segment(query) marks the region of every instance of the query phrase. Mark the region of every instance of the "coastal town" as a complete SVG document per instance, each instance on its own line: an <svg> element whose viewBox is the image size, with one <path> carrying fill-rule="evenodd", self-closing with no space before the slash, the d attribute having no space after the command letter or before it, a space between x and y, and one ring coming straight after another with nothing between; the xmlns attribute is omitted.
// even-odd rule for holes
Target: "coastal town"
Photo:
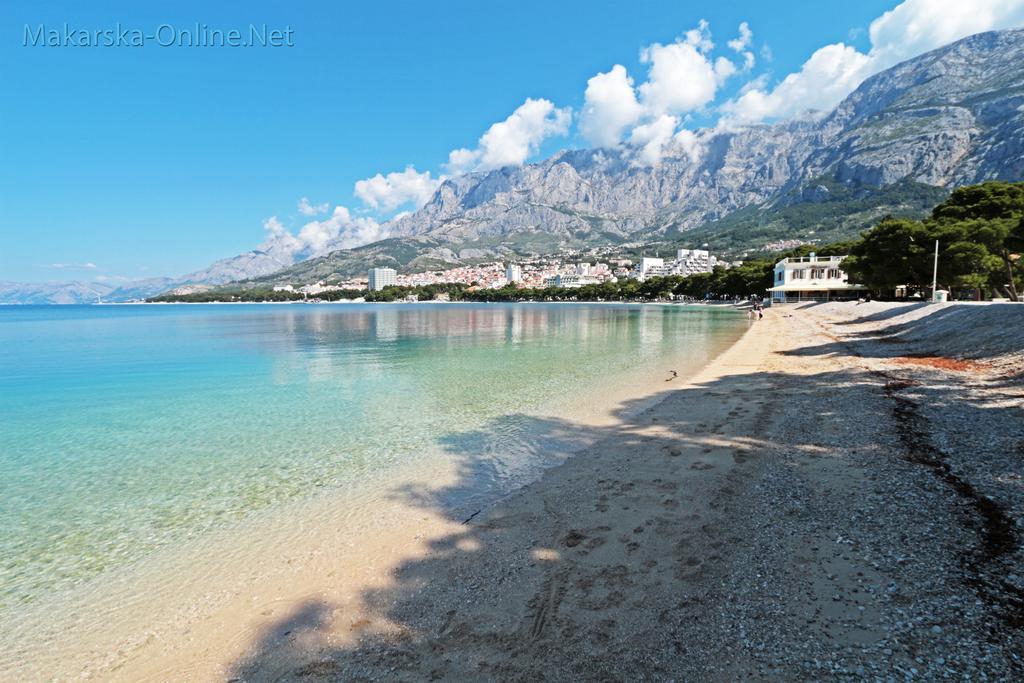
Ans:
<svg viewBox="0 0 1024 683"><path fill-rule="evenodd" d="M725 268L742 265L742 261L729 262L718 258L705 249L677 249L674 258L640 256L636 261L620 256L593 262L579 259L586 254L576 251L518 261L499 261L440 270L406 274L389 267L370 268L366 277L353 278L334 283L285 284L272 287L275 292L297 293L310 297L316 297L328 292L351 291L381 291L388 287L420 287L443 284L462 284L473 290L496 289L513 286L519 289L541 289L551 287L571 289L629 279L641 281L656 277L679 276L684 277L700 273L712 273L716 267ZM179 293L187 293L195 289L179 288Z"/></svg>

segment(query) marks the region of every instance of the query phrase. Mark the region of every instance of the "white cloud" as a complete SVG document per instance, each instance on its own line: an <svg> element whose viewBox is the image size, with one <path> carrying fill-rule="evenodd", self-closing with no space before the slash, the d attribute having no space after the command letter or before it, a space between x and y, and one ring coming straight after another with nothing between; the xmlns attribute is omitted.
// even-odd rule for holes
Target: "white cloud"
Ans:
<svg viewBox="0 0 1024 683"><path fill-rule="evenodd" d="M746 89L737 99L723 106L728 118L733 118L740 123L756 122L771 117L787 117L799 115L809 110L822 110L830 108L848 94L866 77L870 62L869 58L852 47L841 44L832 44L819 49L804 64L801 71L789 75L779 84L770 90L759 88Z"/></svg>
<svg viewBox="0 0 1024 683"><path fill-rule="evenodd" d="M703 148L696 134L690 130L682 129L673 136L673 142L676 148L688 157L691 163L695 164L699 161L702 154Z"/></svg>
<svg viewBox="0 0 1024 683"><path fill-rule="evenodd" d="M741 22L738 28L738 38L728 41L728 47L738 54L743 57L743 71L749 71L754 67L756 60L753 52L749 49L752 43L753 34L747 22Z"/></svg>
<svg viewBox="0 0 1024 683"><path fill-rule="evenodd" d="M282 261L288 262L321 255L339 249L351 248L383 239L386 235L382 225L372 218L364 217L355 217L345 206L336 206L328 219L311 221L302 226L296 235L292 233L274 216L267 219L264 224L266 238L259 248Z"/></svg>
<svg viewBox="0 0 1024 683"><path fill-rule="evenodd" d="M700 108L714 99L719 83L716 77L715 68L699 46L703 39L698 39L697 45L688 40L667 45L653 44L645 48L641 54L641 61L649 65L648 80L639 86L640 100L648 114L653 118L666 114L672 116Z"/></svg>
<svg viewBox="0 0 1024 683"><path fill-rule="evenodd" d="M661 161L665 147L672 139L679 122L678 118L664 114L649 122L638 126L633 129L629 139L630 146L634 148L635 152L634 162L643 166L657 166Z"/></svg>
<svg viewBox="0 0 1024 683"><path fill-rule="evenodd" d="M738 28L739 35L736 39L728 41L728 45L734 52L741 53L751 46L752 38L752 32L747 22L741 22Z"/></svg>
<svg viewBox="0 0 1024 683"><path fill-rule="evenodd" d="M471 150L463 148L452 151L449 156L448 168L454 173L490 170L507 166L519 166L538 151L540 144L547 138L567 133L571 119L571 108L557 108L550 100L529 98L506 119L492 125L481 137L476 148Z"/></svg>
<svg viewBox="0 0 1024 683"><path fill-rule="evenodd" d="M50 268L57 269L86 270L98 269L97 265L91 262L78 264L70 263L56 263L50 264Z"/></svg>
<svg viewBox="0 0 1024 683"><path fill-rule="evenodd" d="M1024 0L907 0L870 23L869 32L873 64L872 73L885 69L901 61L973 34L990 30L1024 26Z"/></svg>
<svg viewBox="0 0 1024 683"><path fill-rule="evenodd" d="M716 85L720 86L731 76L736 73L737 70L734 64L728 59L724 57L718 57L715 61L714 66L714 70Z"/></svg>
<svg viewBox="0 0 1024 683"><path fill-rule="evenodd" d="M815 52L798 72L790 74L772 89L762 88L749 89L738 98L723 107L728 119L741 123L796 116L811 109L826 110L832 108L868 77L902 61L976 33L1024 25L1024 0L906 0L873 21L868 29L872 48L865 54L844 43L826 45Z"/></svg>
<svg viewBox="0 0 1024 683"><path fill-rule="evenodd" d="M360 180L355 183L354 193L365 205L373 209L388 212L406 204L411 204L418 209L430 200L443 178L432 178L430 172L419 173L411 165L401 172L393 172L383 175L379 173L368 179Z"/></svg>
<svg viewBox="0 0 1024 683"><path fill-rule="evenodd" d="M648 66L647 80L636 87L624 66L614 65L610 71L597 74L588 81L580 123L580 133L592 144L599 147L614 147L624 140L632 148L634 164L659 164L683 115L701 109L713 101L719 88L738 71L736 64L726 57L713 58L710 54L714 48L708 23L702 20L697 27L685 32L682 37L669 44L654 43L642 49L639 59ZM745 22L741 27L741 50L752 39L749 27Z"/></svg>
<svg viewBox="0 0 1024 683"><path fill-rule="evenodd" d="M459 148L450 152L448 161L446 165L451 172L457 175L467 173L474 170L480 154L478 150L472 150L464 148Z"/></svg>
<svg viewBox="0 0 1024 683"><path fill-rule="evenodd" d="M323 214L327 212L329 208L329 203L325 202L317 205L312 205L307 197L302 197L299 201L297 206L300 213L307 216L311 216Z"/></svg>
<svg viewBox="0 0 1024 683"><path fill-rule="evenodd" d="M685 33L685 42L691 45L703 53L709 52L714 49L714 44L711 39L711 34L709 24L706 20L701 19L698 24L697 28L691 29Z"/></svg>
<svg viewBox="0 0 1024 683"><path fill-rule="evenodd" d="M593 145L599 147L611 147L620 143L624 131L635 124L643 114L643 110L636 97L632 79L623 66L616 64L610 71L597 74L588 80L584 98L584 105L579 124L581 134Z"/></svg>

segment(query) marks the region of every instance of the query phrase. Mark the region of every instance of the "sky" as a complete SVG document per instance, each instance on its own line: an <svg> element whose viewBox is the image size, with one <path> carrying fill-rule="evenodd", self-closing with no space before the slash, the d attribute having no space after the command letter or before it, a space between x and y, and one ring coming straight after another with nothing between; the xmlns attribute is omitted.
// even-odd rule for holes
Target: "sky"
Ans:
<svg viewBox="0 0 1024 683"><path fill-rule="evenodd" d="M112 282L188 272L259 246L295 259L384 237L388 218L424 204L443 177L530 162L564 148L621 147L637 165L657 165L667 153L700 159L700 128L726 128L799 117L832 107L869 75L919 53L981 30L1024 25L1024 0L881 0L801 2L630 1L521 1L500 6L455 0L441 3L234 2L4 2L0 14L0 281L98 280ZM279 46L165 46L199 25L211 31L279 30ZM145 46L129 44L143 34ZM130 43L111 47L110 38Z"/></svg>

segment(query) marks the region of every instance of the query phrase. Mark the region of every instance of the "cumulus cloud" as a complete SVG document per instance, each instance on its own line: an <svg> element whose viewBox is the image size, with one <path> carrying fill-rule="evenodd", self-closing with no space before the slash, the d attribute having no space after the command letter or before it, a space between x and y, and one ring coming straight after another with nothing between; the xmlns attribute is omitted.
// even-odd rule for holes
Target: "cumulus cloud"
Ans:
<svg viewBox="0 0 1024 683"><path fill-rule="evenodd" d="M707 44L698 34L694 42L689 39L666 45L655 43L643 49L640 60L649 65L648 80L639 86L640 101L652 118L666 114L671 116L694 110L707 104L714 99L719 84L714 66L699 46Z"/></svg>
<svg viewBox="0 0 1024 683"><path fill-rule="evenodd" d="M738 28L739 35L736 39L730 40L727 44L734 52L741 53L751 45L752 39L752 32L747 22L741 22Z"/></svg>
<svg viewBox="0 0 1024 683"><path fill-rule="evenodd" d="M906 59L973 34L990 30L1018 27L1024 24L1024 0L973 0L966 2L959 0L907 0L870 23L869 32L872 46L870 54L873 61L873 71L880 71Z"/></svg>
<svg viewBox="0 0 1024 683"><path fill-rule="evenodd" d="M302 197L298 203L298 211L305 216L311 216L323 214L327 212L329 208L329 203L325 202L320 204L312 205L307 197Z"/></svg>
<svg viewBox="0 0 1024 683"><path fill-rule="evenodd" d="M1024 0L974 0L968 3L961 0L906 0L873 21L868 30L871 46L866 54L844 43L829 44L815 51L798 72L790 74L773 88L752 88L723 107L728 119L741 123L796 116L813 109L826 110L834 106L868 77L907 59L975 33L1024 25Z"/></svg>
<svg viewBox="0 0 1024 683"><path fill-rule="evenodd" d="M641 50L640 59L648 68L646 80L637 86L623 65L614 65L610 71L597 74L588 81L580 123L580 133L592 144L599 147L614 147L624 142L633 154L634 164L657 165L673 143L673 136L684 115L702 109L714 100L719 88L739 70L729 58L711 56L714 45L708 23L702 20L697 27L688 31L671 44L652 43ZM745 23L740 34L745 46L752 37ZM695 142L684 136L688 145Z"/></svg>
<svg viewBox="0 0 1024 683"><path fill-rule="evenodd" d="M635 151L634 163L645 166L657 166L661 161L665 147L672 139L679 122L678 118L663 114L647 123L638 126L633 129L629 138L629 144Z"/></svg>
<svg viewBox="0 0 1024 683"><path fill-rule="evenodd" d="M771 117L788 117L798 115L810 110L824 110L832 107L856 87L869 74L870 58L851 47L840 43L826 46L818 50L805 62L800 71L789 75L771 90L757 87L747 89L735 100L722 106L728 117L736 119L740 123L756 122Z"/></svg>
<svg viewBox="0 0 1024 683"><path fill-rule="evenodd" d="M392 172L385 175L379 173L368 179L360 180L355 183L354 193L365 205L373 209L388 212L407 204L411 204L418 209L430 200L443 178L432 178L430 172L419 173L411 165L401 172Z"/></svg>
<svg viewBox="0 0 1024 683"><path fill-rule="evenodd" d="M716 85L720 86L731 76L736 73L737 70L735 65L728 59L724 57L718 57L715 61L714 66L714 70Z"/></svg>
<svg viewBox="0 0 1024 683"><path fill-rule="evenodd" d="M686 129L682 129L673 136L673 143L677 150L689 158L690 162L696 164L700 159L703 148L697 135L692 131Z"/></svg>
<svg viewBox="0 0 1024 683"><path fill-rule="evenodd" d="M752 42L753 34L747 22L741 22L738 28L738 37L727 42L728 47L744 58L743 68L746 72L752 69L756 61L754 54L750 49Z"/></svg>
<svg viewBox="0 0 1024 683"><path fill-rule="evenodd" d="M599 147L612 147L619 143L625 130L637 123L643 114L643 110L636 97L632 78L628 74L625 67L617 64L609 72L599 73L588 80L584 98L584 105L580 118L580 133L593 145Z"/></svg>
<svg viewBox="0 0 1024 683"><path fill-rule="evenodd" d="M317 256L339 249L352 248L382 239L386 236L383 226L372 218L355 216L345 206L336 206L328 219L311 221L302 226L298 232L294 234L285 227L275 215L264 221L265 238L259 249L284 262L289 262Z"/></svg>
<svg viewBox="0 0 1024 683"><path fill-rule="evenodd" d="M492 125L481 137L475 149L456 149L449 154L448 168L454 173L490 170L507 166L521 166L529 157L537 152L541 143L547 138L568 133L571 117L571 108L557 108L550 100L529 98L507 118Z"/></svg>

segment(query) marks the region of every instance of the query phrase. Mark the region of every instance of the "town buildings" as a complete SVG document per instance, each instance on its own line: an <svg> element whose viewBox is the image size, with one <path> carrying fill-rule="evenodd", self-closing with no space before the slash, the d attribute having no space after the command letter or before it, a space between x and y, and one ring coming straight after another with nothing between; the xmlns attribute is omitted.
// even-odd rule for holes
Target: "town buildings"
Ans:
<svg viewBox="0 0 1024 683"><path fill-rule="evenodd" d="M642 281L652 277L681 276L688 276L698 273L711 273L716 265L728 266L728 264L719 263L718 259L706 250L694 249L679 249L674 260L666 262L663 258L642 257L633 272L634 277Z"/></svg>

